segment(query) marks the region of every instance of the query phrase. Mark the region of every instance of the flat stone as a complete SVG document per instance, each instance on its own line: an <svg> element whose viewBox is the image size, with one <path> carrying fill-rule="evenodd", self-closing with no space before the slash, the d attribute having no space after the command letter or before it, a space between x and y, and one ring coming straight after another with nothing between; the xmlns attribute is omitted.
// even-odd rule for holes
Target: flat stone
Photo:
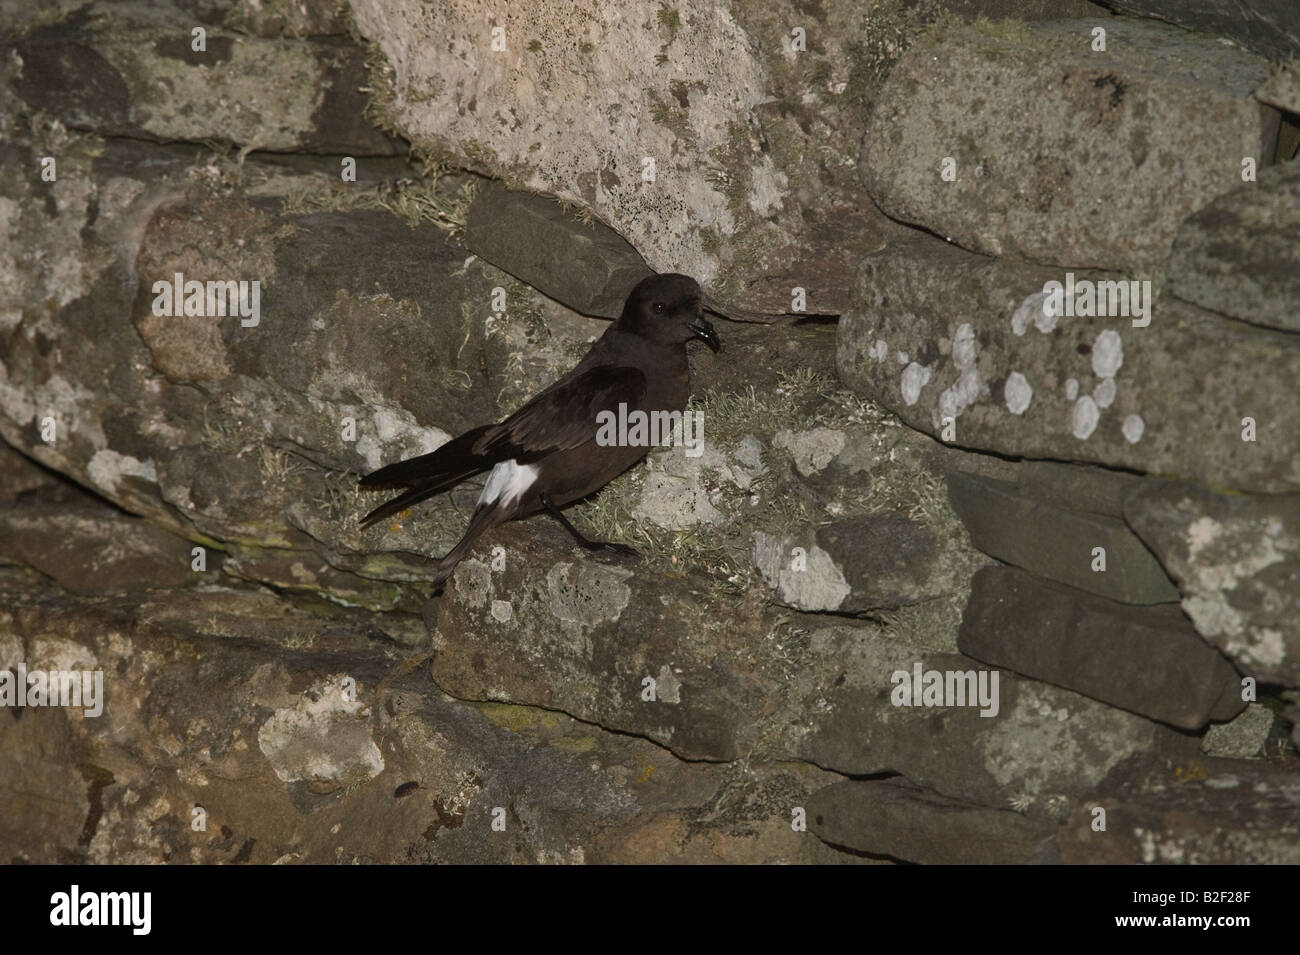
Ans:
<svg viewBox="0 0 1300 955"><path fill-rule="evenodd" d="M836 778L814 767L789 763L746 767L682 761L656 744L533 707L453 700L403 660L411 654L384 638L402 614L374 614L244 587L190 588L161 595L73 596L36 577L0 579L0 668L99 669L104 674L103 712L93 717L76 708L5 708L0 715L0 746L8 775L0 786L0 839L8 861L36 864L290 863L323 864L670 862L785 864L857 861L790 827L791 809ZM191 830L191 810L197 802L209 812L207 834ZM498 807L504 808L507 831L492 831Z"/></svg>
<svg viewBox="0 0 1300 955"><path fill-rule="evenodd" d="M688 758L733 759L738 755L770 688L736 652L743 642L759 643L771 622L766 613L747 618L740 626L734 617L711 619L688 580L657 580L654 587L641 586L633 570L614 559L604 561L574 554L559 529L543 528L538 538L510 526L495 531L491 542L458 566L438 607L434 679L455 697L528 703L562 711L606 727L645 736ZM503 547L504 570L492 571L491 546ZM648 677L656 683L655 699L643 698Z"/></svg>
<svg viewBox="0 0 1300 955"><path fill-rule="evenodd" d="M1123 500L1143 481L1141 476L1086 464L1031 459L1013 460L944 444L908 430L927 443L925 457L934 469L945 476L966 475L1014 486L1024 497L1061 509L1123 518Z"/></svg>
<svg viewBox="0 0 1300 955"><path fill-rule="evenodd" d="M193 544L141 518L131 516L82 494L74 498L62 488L50 488L23 499L22 503L0 508L0 554L37 569L74 593L134 592L191 585L213 581L220 573L220 552L208 551L208 569L213 576L191 570Z"/></svg>
<svg viewBox="0 0 1300 955"><path fill-rule="evenodd" d="M1243 709L1240 678L1230 663L1199 636L1178 608L1166 606L1138 608L1097 597L1010 568L990 567L977 572L959 636L959 648L968 656L1079 692L1089 697L1184 729L1198 729L1212 720L1228 720Z"/></svg>
<svg viewBox="0 0 1300 955"><path fill-rule="evenodd" d="M470 205L464 241L477 255L579 313L617 319L630 290L652 272L632 246L613 230L596 220L583 224L551 198L510 190L497 182L482 186Z"/></svg>
<svg viewBox="0 0 1300 955"><path fill-rule="evenodd" d="M1152 604L1179 601L1179 592L1141 540L1119 518L1059 507L1028 496L1019 486L958 472L948 478L950 501L970 532L973 544L988 555L1036 574L1109 599L1132 604ZM1094 571L1096 547L1104 548L1104 571Z"/></svg>
<svg viewBox="0 0 1300 955"><path fill-rule="evenodd" d="M1277 68L1271 77L1253 93L1255 98L1281 110L1292 113L1300 113L1300 70L1294 62Z"/></svg>
<svg viewBox="0 0 1300 955"><path fill-rule="evenodd" d="M815 792L807 802L809 829L827 843L874 855L929 865L1048 864L1058 861L1055 826L1042 820L1032 820L1009 809L996 809L970 804L934 793L897 778L875 781L844 781Z"/></svg>
<svg viewBox="0 0 1300 955"><path fill-rule="evenodd" d="M859 3L836 0L797 14L787 7L733 0L677 0L660 11L637 0L607 0L599 8L581 9L559 0L540 0L526 16L501 13L504 45L493 35L479 0L446 0L431 8L420 0L352 0L348 7L358 30L387 61L373 107L403 136L483 175L555 197L591 214L626 238L655 272L680 272L696 277L712 297L729 308L778 316L802 307L810 314L836 314L849 303L858 259L902 231L870 202L855 169L866 118L859 94L875 81L871 68L849 71L860 44L879 44L881 59L919 24L910 11L890 11L887 23ZM814 41L797 54L789 48L795 16Z"/></svg>

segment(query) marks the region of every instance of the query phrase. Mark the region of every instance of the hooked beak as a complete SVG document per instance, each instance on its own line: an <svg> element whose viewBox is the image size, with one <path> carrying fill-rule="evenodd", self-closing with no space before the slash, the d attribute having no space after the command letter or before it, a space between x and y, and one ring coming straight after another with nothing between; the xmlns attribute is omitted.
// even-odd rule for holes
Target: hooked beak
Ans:
<svg viewBox="0 0 1300 955"><path fill-rule="evenodd" d="M686 322L686 327L698 338L705 342L714 353L720 352L722 345L713 327L701 314Z"/></svg>

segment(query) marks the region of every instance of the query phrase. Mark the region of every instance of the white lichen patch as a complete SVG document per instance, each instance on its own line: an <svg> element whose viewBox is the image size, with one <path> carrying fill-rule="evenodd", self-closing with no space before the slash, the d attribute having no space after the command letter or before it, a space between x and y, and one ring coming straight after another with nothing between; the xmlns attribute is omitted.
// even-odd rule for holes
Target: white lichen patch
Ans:
<svg viewBox="0 0 1300 955"><path fill-rule="evenodd" d="M1112 767L1135 752L1148 749L1156 724L1065 690L1023 680L1014 706L1004 709L999 719L991 720L985 740L985 766L993 778L1011 794L1042 795L1066 785L1073 789L1085 788L1101 780ZM1096 739L1106 739L1106 746L1096 746Z"/></svg>
<svg viewBox="0 0 1300 955"><path fill-rule="evenodd" d="M1276 565L1296 560L1297 545L1290 539L1268 533L1278 519L1267 512L1248 519L1238 518L1221 521L1204 514L1189 522L1184 532L1185 560L1175 557L1177 571L1185 595L1182 605L1199 633L1213 641L1248 674L1276 678L1288 664L1288 637L1277 625L1289 597L1279 582Z"/></svg>
<svg viewBox="0 0 1300 955"><path fill-rule="evenodd" d="M415 456L432 452L450 440L450 434L438 428L420 426L408 410L389 406L381 406L372 411L370 429L358 428L359 433L355 446L357 453L365 458L368 468L372 470L378 469L385 461L397 459L399 453L402 458Z"/></svg>
<svg viewBox="0 0 1300 955"><path fill-rule="evenodd" d="M941 424L944 419L958 417L979 398L983 388L983 384L977 367L972 365L963 370L957 381L940 395L937 408L938 420L935 424Z"/></svg>
<svg viewBox="0 0 1300 955"><path fill-rule="evenodd" d="M649 456L645 468L640 498L632 512L633 517L649 521L662 528L678 530L701 524L712 525L721 522L722 514L712 501L706 479L704 459L710 450L716 455L717 451L709 447L703 457L687 457L680 448Z"/></svg>
<svg viewBox="0 0 1300 955"><path fill-rule="evenodd" d="M1033 390L1025 376L1016 370L1009 374L1004 387L1004 397L1007 408L1012 414L1022 415L1029 407L1032 399Z"/></svg>
<svg viewBox="0 0 1300 955"><path fill-rule="evenodd" d="M1074 378L1068 378L1065 383L1065 392L1067 400L1074 401L1077 399L1079 392L1079 382Z"/></svg>
<svg viewBox="0 0 1300 955"><path fill-rule="evenodd" d="M788 177L775 166L769 157L764 156L762 161L755 165L752 170L750 190L746 198L750 209L761 216L767 217L780 207L788 191Z"/></svg>
<svg viewBox="0 0 1300 955"><path fill-rule="evenodd" d="M1122 340L1118 332L1112 329L1107 329L1099 333L1092 346L1091 362L1094 373L1101 379L1113 378L1123 363L1123 351Z"/></svg>
<svg viewBox="0 0 1300 955"><path fill-rule="evenodd" d="M1012 316L1011 323L1013 333L1018 336L1024 336L1031 322L1037 327L1044 331L1041 324L1049 320L1054 324L1055 320L1046 314L1045 305L1049 298L1044 292L1037 292L1028 296L1015 311Z"/></svg>
<svg viewBox="0 0 1300 955"><path fill-rule="evenodd" d="M630 602L631 589L626 582L634 573L624 568L589 562L578 564L561 562L554 565L547 574L548 608L556 618L590 627L608 621L617 621Z"/></svg>
<svg viewBox="0 0 1300 955"><path fill-rule="evenodd" d="M868 357L878 361L886 359L888 355L888 344L882 339L877 339L868 351Z"/></svg>
<svg viewBox="0 0 1300 955"><path fill-rule="evenodd" d="M29 653L26 660L29 670L66 671L94 670L99 666L97 658L91 648L64 638L45 636L32 639Z"/></svg>
<svg viewBox="0 0 1300 955"><path fill-rule="evenodd" d="M1099 409L1104 409L1110 406L1114 402L1116 395L1116 386L1114 378L1105 378L1100 381L1093 391L1093 398Z"/></svg>
<svg viewBox="0 0 1300 955"><path fill-rule="evenodd" d="M791 539L774 536L760 531L755 535L754 562L768 586L776 589L780 601L807 612L832 611L838 609L851 592L851 587L829 553L814 544L807 548L804 561L797 563L793 560L793 543Z"/></svg>
<svg viewBox="0 0 1300 955"><path fill-rule="evenodd" d="M1145 426L1144 420L1138 414L1131 414L1126 416L1122 424L1122 432L1126 440L1131 444L1135 444L1139 442L1144 434Z"/></svg>
<svg viewBox="0 0 1300 955"><path fill-rule="evenodd" d="M921 390L929 383L932 377L932 372L930 368L914 362L907 365L902 374L900 385L903 399L906 405L910 406L915 404L919 398Z"/></svg>
<svg viewBox="0 0 1300 955"><path fill-rule="evenodd" d="M1072 421L1072 432L1075 437L1081 440L1086 440L1092 435L1096 428L1099 420L1099 411L1093 397L1084 395L1075 403Z"/></svg>
<svg viewBox="0 0 1300 955"><path fill-rule="evenodd" d="M1035 328L1041 333L1047 334L1054 330L1058 324L1059 318L1045 303L1043 308L1037 311L1033 315Z"/></svg>
<svg viewBox="0 0 1300 955"><path fill-rule="evenodd" d="M95 453L87 465L87 475L94 484L111 496L117 493L119 483L124 477L131 476L140 478L156 484L157 476L155 465L152 460L142 462L135 458L110 449L103 449Z"/></svg>
<svg viewBox="0 0 1300 955"><path fill-rule="evenodd" d="M1225 525L1207 516L1201 516L1191 523L1186 531L1187 560L1196 585L1203 590L1230 590L1236 588L1240 581L1253 577L1268 567L1286 560L1287 556L1276 537L1267 533L1267 521L1254 521Z"/></svg>
<svg viewBox="0 0 1300 955"><path fill-rule="evenodd" d="M952 343L952 361L957 368L965 370L973 366L978 356L978 345L973 326L968 323L964 323L958 327Z"/></svg>
<svg viewBox="0 0 1300 955"><path fill-rule="evenodd" d="M669 665L663 664L655 678L656 694L657 701L676 704L681 703L681 690L682 684Z"/></svg>
<svg viewBox="0 0 1300 955"><path fill-rule="evenodd" d="M384 760L373 739L370 716L364 715L358 692L345 690L346 674L334 674L302 694L295 706L278 709L258 730L259 748L271 764L278 778L285 782L354 782L372 778L384 770Z"/></svg>

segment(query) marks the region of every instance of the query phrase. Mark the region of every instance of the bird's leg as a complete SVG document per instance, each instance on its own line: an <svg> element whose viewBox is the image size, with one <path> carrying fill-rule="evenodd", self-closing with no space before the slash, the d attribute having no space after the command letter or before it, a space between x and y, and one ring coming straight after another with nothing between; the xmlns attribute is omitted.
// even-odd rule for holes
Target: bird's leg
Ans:
<svg viewBox="0 0 1300 955"><path fill-rule="evenodd" d="M540 500L546 512L560 523L573 537L578 545L587 551L602 551L634 557L640 556L636 550L625 545L609 542L593 541L582 535L567 519L548 494L542 494Z"/></svg>

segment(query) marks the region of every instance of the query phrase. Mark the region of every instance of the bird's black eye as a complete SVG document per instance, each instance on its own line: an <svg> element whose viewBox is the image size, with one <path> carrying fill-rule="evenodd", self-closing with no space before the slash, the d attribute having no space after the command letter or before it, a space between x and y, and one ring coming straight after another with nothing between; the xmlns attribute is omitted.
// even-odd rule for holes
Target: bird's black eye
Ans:
<svg viewBox="0 0 1300 955"><path fill-rule="evenodd" d="M666 309L666 305L661 302L657 302L653 304L653 309L656 314L661 314L665 313Z"/></svg>

